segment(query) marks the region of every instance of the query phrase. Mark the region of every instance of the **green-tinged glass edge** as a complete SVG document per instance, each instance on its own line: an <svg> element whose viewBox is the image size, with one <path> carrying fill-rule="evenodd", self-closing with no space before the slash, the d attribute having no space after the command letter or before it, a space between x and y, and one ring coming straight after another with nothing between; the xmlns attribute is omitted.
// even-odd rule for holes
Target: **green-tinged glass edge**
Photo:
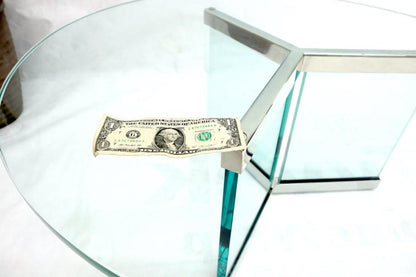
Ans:
<svg viewBox="0 0 416 277"><path fill-rule="evenodd" d="M282 179L283 174L288 155L291 140L296 121L304 88L305 82L306 82L307 72L302 72L303 74L298 94L296 100L295 108L291 124L289 131L289 135L284 155L285 155L283 159L279 174L277 176L278 178L275 185L279 185ZM301 73L298 69L295 74L295 80L290 92L290 97L292 98L295 88L297 79ZM275 178L276 174L273 170L272 172L273 176L270 176L269 180L273 183L273 179ZM288 109L285 108L285 116L288 117L290 107L290 103ZM276 163L277 163L279 153L276 146L276 155L275 153ZM279 140L282 136L283 139L283 133L280 135L279 133ZM287 121L286 117L285 128Z"/></svg>
<svg viewBox="0 0 416 277"><path fill-rule="evenodd" d="M416 108L415 108L404 125L394 144L391 148L378 173L377 176L361 176L355 177L327 178L305 179L283 179L284 171L284 165L283 170L277 185L281 184L279 183L286 184L309 183L319 182L323 183L328 182L344 182L367 181L380 181L380 177L385 167L389 161L394 151L401 140L408 127L410 123L416 116ZM308 72L302 72L304 74L301 85L299 95L299 101L300 102L303 92ZM292 134L296 119L296 115L301 104L299 103L295 112L295 116L291 133ZM401 74L399 73L386 73L389 74ZM265 174L264 169L261 173ZM286 163L286 158L283 162ZM297 71L297 74L301 73ZM338 72L342 75L343 73Z"/></svg>
<svg viewBox="0 0 416 277"><path fill-rule="evenodd" d="M227 268L229 255L229 250L231 238L236 195L238 180L238 173L225 169L224 179L223 196L221 217L220 236L218 256L217 277L225 277L227 272Z"/></svg>
<svg viewBox="0 0 416 277"><path fill-rule="evenodd" d="M290 107L292 103L293 97L293 93L296 85L297 79L300 74L300 71L295 71L295 78L291 89L285 101L285 105L279 131L279 135L277 140L276 145L273 161L271 172L268 176L270 182L270 186L256 215L256 216L249 229L241 247L230 269L229 275L230 277L237 264L255 228L257 223L260 218L263 211L267 203L269 198L273 191L273 180L277 170L277 164L278 158L280 153L283 140L283 135L285 134L288 118ZM297 100L295 112L295 118L297 113L302 92L306 74L304 74L302 80L300 91ZM287 153L285 151L284 155L286 156L282 164L281 173L284 167L285 161L287 157ZM295 119L293 119L292 125L289 131L292 133ZM261 171L265 171L260 167ZM288 142L290 142L290 138Z"/></svg>
<svg viewBox="0 0 416 277"><path fill-rule="evenodd" d="M286 99L283 113L280 125L279 133L277 141L272 165L269 177L269 181L272 182L275 176L276 172L277 163L279 156L283 140L283 136L285 132L289 111L291 105L293 93L296 82L299 75L299 71L296 71L295 76L294 82L290 91Z"/></svg>
<svg viewBox="0 0 416 277"><path fill-rule="evenodd" d="M235 268L247 244L250 238L263 211L265 206L267 203L269 198L272 193L272 187L270 187L266 194L253 222L250 227L237 255L231 267L229 272L228 277L231 276L231 275Z"/></svg>

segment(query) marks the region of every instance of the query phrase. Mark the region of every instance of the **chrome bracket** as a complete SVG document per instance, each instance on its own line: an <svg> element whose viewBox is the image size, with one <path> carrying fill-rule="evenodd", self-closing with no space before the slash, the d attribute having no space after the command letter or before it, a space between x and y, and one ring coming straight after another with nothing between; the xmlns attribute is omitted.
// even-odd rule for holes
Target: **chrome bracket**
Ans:
<svg viewBox="0 0 416 277"><path fill-rule="evenodd" d="M362 73L366 72L377 73L416 73L416 50L406 50L394 51L359 49L321 49L301 48L275 37L223 13L213 8L207 8L204 13L204 22L212 28L226 35L280 64L279 68L270 81L241 120L243 130L247 135L247 144L249 145L252 138L283 86L294 71L305 72L329 72ZM288 181L280 180L284 167L284 162L281 165L280 172L276 172L274 180L269 180L260 169L250 161L251 156L247 155L246 151L235 151L237 152L222 153L221 163L224 168L240 173L246 168L261 184L267 188L273 187L273 193L289 193L358 190L375 189L380 181L377 177L366 179L348 179ZM285 160L290 142L290 138L284 147L280 159Z"/></svg>

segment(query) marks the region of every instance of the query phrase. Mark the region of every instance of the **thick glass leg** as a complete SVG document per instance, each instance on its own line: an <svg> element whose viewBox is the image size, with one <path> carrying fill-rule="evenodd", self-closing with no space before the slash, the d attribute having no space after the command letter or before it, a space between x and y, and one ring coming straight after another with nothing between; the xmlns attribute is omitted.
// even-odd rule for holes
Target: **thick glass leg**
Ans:
<svg viewBox="0 0 416 277"><path fill-rule="evenodd" d="M225 277L227 272L227 267L231 235L233 219L235 202L237 185L238 179L238 174L229 170L225 170L224 182L223 199L222 207L220 239L218 260L217 277Z"/></svg>

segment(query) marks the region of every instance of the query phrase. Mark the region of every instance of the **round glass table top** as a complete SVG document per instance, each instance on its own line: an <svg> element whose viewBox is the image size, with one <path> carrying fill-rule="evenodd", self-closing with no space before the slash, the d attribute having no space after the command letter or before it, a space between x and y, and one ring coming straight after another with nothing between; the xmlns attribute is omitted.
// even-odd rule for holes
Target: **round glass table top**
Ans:
<svg viewBox="0 0 416 277"><path fill-rule="evenodd" d="M103 114L108 114L121 119L206 117L207 113L209 54L209 27L203 24L204 8L213 7L300 47L335 48L416 49L415 36L411 35L416 26L414 17L339 1L319 1L316 6L306 2L281 2L273 9L268 1L256 2L256 6L235 1L168 1L153 0L132 2L101 11L69 24L43 40L23 57L8 78L0 93L14 93L12 83L19 83L23 99L23 112L15 122L0 130L0 147L2 156L13 182L33 210L66 242L105 273L126 276L212 276L216 274L223 182L223 171L220 166L218 153L183 159L174 159L157 156L136 157L126 156L93 156L92 145L94 134ZM248 174L243 173L239 178L238 214L233 225L248 230L267 192ZM240 118L262 87L252 95L245 95L238 100L247 103L236 105L232 98L219 97L211 102L210 106L230 106ZM245 235L237 235L238 242L229 254L235 258ZM216 108L215 116L229 116L229 110ZM267 64L267 74L271 74L280 66ZM402 31L396 32L399 25Z"/></svg>
<svg viewBox="0 0 416 277"><path fill-rule="evenodd" d="M195 118L207 116L207 80L209 27L204 25L202 3L183 7L161 1L135 1L98 12L67 25L43 40L23 57L10 75L2 93L22 93L23 111L16 121L0 130L0 147L3 159L12 180L27 202L40 217L62 240L106 274L125 276L211 276L216 275L220 234L224 171L220 166L220 155L216 153L183 159L176 159L160 156L93 156L92 145L94 134L103 115L108 114L123 119L158 118ZM229 256L234 260L267 192L247 173L240 175L233 235ZM215 117L228 116L228 111L216 109ZM272 74L278 65L255 53L272 65L268 69ZM212 100L218 102L225 102L220 98ZM261 87L254 90L256 96Z"/></svg>

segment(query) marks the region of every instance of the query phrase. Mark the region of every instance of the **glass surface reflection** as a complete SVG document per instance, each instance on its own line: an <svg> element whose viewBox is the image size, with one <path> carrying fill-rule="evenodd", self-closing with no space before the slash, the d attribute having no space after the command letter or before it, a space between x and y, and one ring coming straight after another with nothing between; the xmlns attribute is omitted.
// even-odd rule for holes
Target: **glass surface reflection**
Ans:
<svg viewBox="0 0 416 277"><path fill-rule="evenodd" d="M220 253L227 253L229 257L227 268L227 275L232 272L249 238L265 204L270 194L274 172L280 172L277 168L277 158L281 150L282 136L291 128L285 128L287 120L287 113L292 102L292 93L297 74L293 73L285 87L278 93L275 101L264 118L250 142L247 150L252 157L251 162L257 166L269 178L268 187L261 186L252 175L245 171L238 177L234 210L234 219L232 224L231 241L226 243L230 248ZM243 116L256 98L276 72L280 65L242 44L215 30L210 30L210 58L208 82L208 114L213 117L220 116ZM224 264L220 256L220 265Z"/></svg>
<svg viewBox="0 0 416 277"><path fill-rule="evenodd" d="M356 178L369 179L378 177L416 109L416 95L414 91L416 84L415 74L373 73L311 73L307 74L299 111L296 121L283 178L285 180L299 180L352 179Z"/></svg>
<svg viewBox="0 0 416 277"><path fill-rule="evenodd" d="M29 204L39 215L67 243L105 273L126 276L212 276L216 275L224 172L220 167L220 154L212 154L182 159L172 159L164 157L131 157L99 156L94 158L92 154L92 140L101 117L106 113L126 119L157 117L206 117L206 80L204 48L208 39L208 29L203 23L202 17L184 17L177 22L177 6L169 6L163 1L138 1L102 11L79 20L54 33L39 44L20 62L19 71L11 78L20 78L24 107L22 114L15 122L0 130L1 152L11 178L20 192ZM148 32L149 22L144 19L153 14L152 19L161 23ZM170 28L165 28L168 21Z"/></svg>
<svg viewBox="0 0 416 277"><path fill-rule="evenodd" d="M61 239L94 265L109 275L136 276L214 276L217 271L221 224L220 220L224 186L224 171L220 166L220 154L212 154L182 159L172 159L164 157L129 157L105 156L93 157L91 146L96 127L104 113L123 119L154 117L202 117L209 116L241 118L279 66L256 52L225 37L211 33L210 68L207 76L205 54L209 27L203 25L202 17L184 17L177 22L176 5L166 6L165 1L138 1L102 11L77 21L56 32L37 45L21 62L11 80L17 80L21 85L24 108L20 117L12 124L0 130L1 152L12 180L28 203ZM235 200L232 234L229 238L228 261L225 271L230 272L270 191L261 186L251 175L245 172L238 179L229 195ZM153 20L161 23L145 35L149 22L141 20L154 13ZM228 227L231 220L226 216L222 225Z"/></svg>

